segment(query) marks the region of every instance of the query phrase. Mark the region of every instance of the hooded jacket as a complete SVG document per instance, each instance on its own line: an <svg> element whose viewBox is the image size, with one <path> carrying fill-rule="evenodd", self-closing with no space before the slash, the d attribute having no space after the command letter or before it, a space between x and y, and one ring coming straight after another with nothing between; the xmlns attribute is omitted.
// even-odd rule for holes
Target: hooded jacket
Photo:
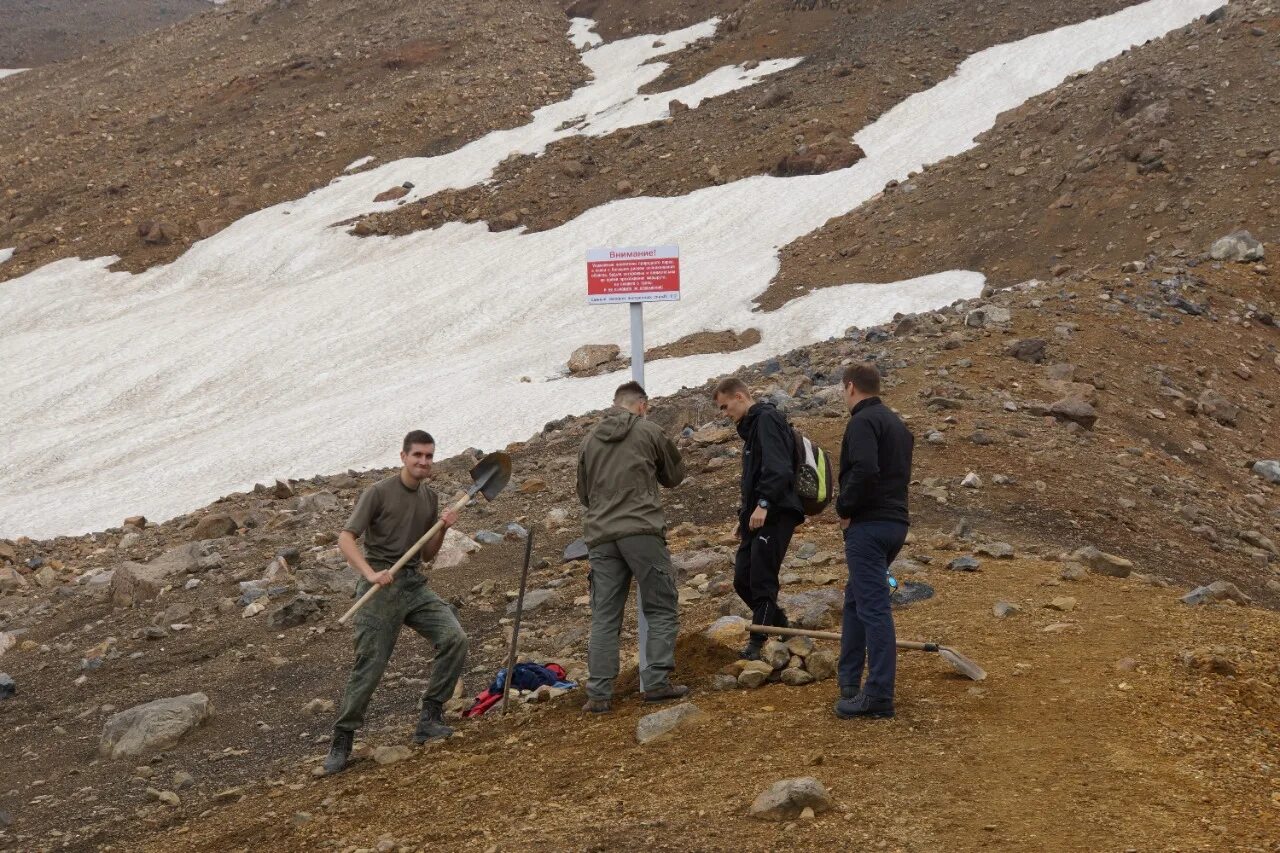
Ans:
<svg viewBox="0 0 1280 853"><path fill-rule="evenodd" d="M577 495L584 508L584 540L592 547L628 536L647 534L665 536L666 525L659 492L659 484L672 489L684 480L684 468L678 449L661 428L621 407L615 407L588 433L579 453L577 475Z"/></svg>
<svg viewBox="0 0 1280 853"><path fill-rule="evenodd" d="M739 521L745 530L747 520L762 498L768 502L767 519L772 520L780 513L791 513L796 520L804 519L803 507L795 488L795 435L787 419L770 401L754 403L737 425L737 430L744 443L742 461L741 500L739 511Z"/></svg>

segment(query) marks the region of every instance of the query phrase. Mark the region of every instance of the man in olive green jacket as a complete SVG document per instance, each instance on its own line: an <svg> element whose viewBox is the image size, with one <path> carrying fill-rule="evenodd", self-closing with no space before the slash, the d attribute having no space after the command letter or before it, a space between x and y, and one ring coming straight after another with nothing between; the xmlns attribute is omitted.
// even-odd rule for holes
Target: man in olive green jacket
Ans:
<svg viewBox="0 0 1280 853"><path fill-rule="evenodd" d="M678 625L678 598L665 537L666 525L659 494L659 484L672 489L684 479L684 468L677 448L660 427L645 419L649 404L643 388L634 381L618 387L612 409L587 435L578 458L577 491L584 508L584 538L589 548L592 623L588 654L587 711L599 714L610 710L614 678L619 674L619 634L633 574L639 589L639 606L649 630L641 632L641 691L646 702L676 699L688 694L688 687L670 683Z"/></svg>

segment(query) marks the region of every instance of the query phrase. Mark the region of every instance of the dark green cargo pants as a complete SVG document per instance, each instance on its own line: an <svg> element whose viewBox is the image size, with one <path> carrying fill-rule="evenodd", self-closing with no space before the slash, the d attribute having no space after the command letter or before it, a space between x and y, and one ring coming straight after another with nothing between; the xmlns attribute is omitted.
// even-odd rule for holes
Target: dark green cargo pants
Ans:
<svg viewBox="0 0 1280 853"><path fill-rule="evenodd" d="M373 597L353 618L355 633L354 641L356 658L346 689L335 729L354 731L362 726L366 709L391 656L402 625L406 625L435 645L436 655L430 679L422 698L442 703L451 698L455 684L462 671L468 647L468 639L449 605L428 588L422 576L417 571L402 571L389 586ZM357 586L357 596L362 596L371 584L362 579Z"/></svg>
<svg viewBox="0 0 1280 853"><path fill-rule="evenodd" d="M641 689L645 691L659 690L666 686L675 664L674 657L678 628L678 595L664 538L656 535L635 535L593 547L589 550L590 572L591 626L588 654L589 677L586 688L589 698L611 699L614 681L619 671L619 635L633 575L639 590L639 605L648 629L641 631Z"/></svg>

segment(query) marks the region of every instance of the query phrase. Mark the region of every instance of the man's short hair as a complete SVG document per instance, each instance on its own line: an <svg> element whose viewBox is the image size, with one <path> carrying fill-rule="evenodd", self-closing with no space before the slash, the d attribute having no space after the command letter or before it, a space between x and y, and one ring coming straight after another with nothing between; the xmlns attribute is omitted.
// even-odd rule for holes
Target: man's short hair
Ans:
<svg viewBox="0 0 1280 853"><path fill-rule="evenodd" d="M648 397L644 389L638 382L632 381L620 385L616 390L613 401L615 405L622 406L634 405L636 403L642 401L647 401Z"/></svg>
<svg viewBox="0 0 1280 853"><path fill-rule="evenodd" d="M740 378L730 376L720 380L715 387L713 393L713 399L722 396L730 397L736 394L740 393L746 396L750 397L750 390L746 384Z"/></svg>
<svg viewBox="0 0 1280 853"><path fill-rule="evenodd" d="M402 452L408 453L413 445L418 444L426 444L435 445L435 440L428 432L421 430L412 430L404 438L402 446Z"/></svg>
<svg viewBox="0 0 1280 853"><path fill-rule="evenodd" d="M846 386L851 385L861 393L874 396L880 394L881 382L881 376L878 367L870 362L851 364L843 372L842 384Z"/></svg>

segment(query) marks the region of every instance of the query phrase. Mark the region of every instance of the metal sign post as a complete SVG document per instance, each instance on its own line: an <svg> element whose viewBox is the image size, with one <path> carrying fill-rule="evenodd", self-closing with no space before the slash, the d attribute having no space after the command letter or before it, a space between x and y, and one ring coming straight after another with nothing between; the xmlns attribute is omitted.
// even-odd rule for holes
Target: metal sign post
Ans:
<svg viewBox="0 0 1280 853"><path fill-rule="evenodd" d="M595 248L587 251L588 304L615 304L624 302L629 305L632 379L641 385L645 386L643 307L647 301L678 301L680 297L679 248L675 245L660 246ZM644 614L642 598L638 587L636 593L637 637L641 692L647 690L642 674L647 665L648 624Z"/></svg>

